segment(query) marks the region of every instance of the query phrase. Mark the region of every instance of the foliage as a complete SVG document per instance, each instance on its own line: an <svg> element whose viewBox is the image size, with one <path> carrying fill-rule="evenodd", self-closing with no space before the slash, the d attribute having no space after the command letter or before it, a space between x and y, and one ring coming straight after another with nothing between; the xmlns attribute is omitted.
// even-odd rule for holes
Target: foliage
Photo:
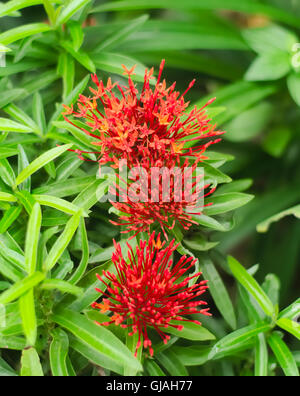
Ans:
<svg viewBox="0 0 300 396"><path fill-rule="evenodd" d="M297 321L300 315L299 280L299 211L300 89L299 38L300 6L296 2L276 0L210 0L161 1L147 0L96 1L90 0L11 0L0 4L0 54L6 54L6 67L0 67L0 211L0 376L69 376L109 374L130 375L212 375L298 376L300 325ZM209 114L226 133L223 140L203 164L207 180L219 188L208 200L212 203L197 220L200 225L183 234L178 228L172 234L180 244L178 252L196 257L205 278L209 280L213 318L204 318L203 327L190 323L180 332L174 329L167 346L154 336L154 356L134 356L135 345L124 329L112 325L107 328L97 326L94 322L107 322L107 316L92 310L89 305L98 298L96 273L112 268L112 238L118 239L125 250L127 236L108 222L115 217L107 204L98 201L107 191L110 181L96 177L98 166L80 161L69 149L91 151L91 140L62 120L62 104L71 105L86 88L92 72L104 79L112 75L115 80L124 82L122 63L129 68L136 64L135 82L141 83L146 66L158 65L162 58L166 59L169 78L174 77L183 90L195 76L198 80L196 89L190 93L191 103L200 106L213 96L218 98ZM228 254L240 257L246 268ZM250 187L255 195L246 193Z"/></svg>

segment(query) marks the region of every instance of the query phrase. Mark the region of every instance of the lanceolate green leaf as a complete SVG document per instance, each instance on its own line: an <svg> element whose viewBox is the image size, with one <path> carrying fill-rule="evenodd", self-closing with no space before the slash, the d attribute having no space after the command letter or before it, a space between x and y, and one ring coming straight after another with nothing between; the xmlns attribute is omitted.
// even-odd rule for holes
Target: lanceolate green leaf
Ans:
<svg viewBox="0 0 300 396"><path fill-rule="evenodd" d="M277 325L283 329L291 334L299 340L300 340L300 324L295 320L299 318L297 318L294 320L293 320L286 318L280 318L276 323Z"/></svg>
<svg viewBox="0 0 300 396"><path fill-rule="evenodd" d="M213 196L207 198L208 203L211 203L211 206L206 207L204 210L204 214L210 216L218 214L227 213L225 212L231 211L245 205L246 204L251 201L255 196L243 193L224 193L226 194L219 195L215 197Z"/></svg>
<svg viewBox="0 0 300 396"><path fill-rule="evenodd" d="M77 313L68 310L64 310L52 316L52 320L68 330L75 335L75 337L86 344L91 348L97 351L120 364L124 367L128 366L138 370L142 369L141 365L121 342L110 332L106 328L99 326Z"/></svg>
<svg viewBox="0 0 300 396"><path fill-rule="evenodd" d="M60 236L56 241L50 251L43 265L44 271L50 271L55 265L69 244L79 225L80 219L80 214L76 214L70 219L65 228L63 232Z"/></svg>
<svg viewBox="0 0 300 396"><path fill-rule="evenodd" d="M66 145L54 148L46 152L37 158L31 163L20 173L16 179L16 187L20 184L30 176L46 165L48 163L53 160L72 147L71 143L70 145Z"/></svg>
<svg viewBox="0 0 300 396"><path fill-rule="evenodd" d="M265 377L268 376L268 351L266 339L264 334L259 334L257 337L255 349L255 376L261 377Z"/></svg>
<svg viewBox="0 0 300 396"><path fill-rule="evenodd" d="M33 274L36 270L37 260L38 247L40 231L42 220L42 215L40 206L37 202L33 207L30 217L27 230L25 248L25 268L29 275Z"/></svg>
<svg viewBox="0 0 300 396"><path fill-rule="evenodd" d="M200 269L203 273L204 278L209 281L210 292L220 312L226 321L232 329L236 329L237 324L235 312L232 303L225 285L214 265L208 256L198 256L200 264Z"/></svg>
<svg viewBox="0 0 300 396"><path fill-rule="evenodd" d="M293 207L279 213L267 219L261 223L257 225L257 231L263 233L267 232L272 223L279 221L283 218L287 216L292 215L300 219L300 205L298 205Z"/></svg>
<svg viewBox="0 0 300 396"><path fill-rule="evenodd" d="M91 0L72 0L68 2L68 3L62 10L57 20L57 25L62 25L66 22L78 11Z"/></svg>
<svg viewBox="0 0 300 396"><path fill-rule="evenodd" d="M17 206L13 206L15 207L12 207L5 212L0 222L0 234L1 234L7 231L7 230L14 222L19 216L21 212L21 207Z"/></svg>
<svg viewBox="0 0 300 396"><path fill-rule="evenodd" d="M236 351L246 343L251 340L256 336L262 333L266 333L272 329L272 325L265 323L258 323L238 330L230 334L218 342L212 349L210 354L210 358L220 358L232 354Z"/></svg>
<svg viewBox="0 0 300 396"><path fill-rule="evenodd" d="M59 210L71 215L80 214L83 216L87 216L87 212L86 214L82 209L71 203L67 201L53 196L43 195L33 195L33 197L36 201L42 205L48 206Z"/></svg>
<svg viewBox="0 0 300 396"><path fill-rule="evenodd" d="M31 376L35 377L36 376L44 376L43 371L40 362L39 356L37 352L34 348L28 348L30 349L26 349L22 352L21 365L21 376L31 377Z"/></svg>
<svg viewBox="0 0 300 396"><path fill-rule="evenodd" d="M273 318L275 314L275 309L270 299L269 298L256 281L246 270L239 262L232 257L228 257L228 262L231 270L233 274L236 278L247 290L254 298L263 310L267 315Z"/></svg>
<svg viewBox="0 0 300 396"><path fill-rule="evenodd" d="M20 297L19 303L19 307L22 320L23 329L27 340L27 344L30 346L34 346L36 341L37 333L37 323L35 309L35 303L34 290L32 289L27 292L27 293Z"/></svg>
<svg viewBox="0 0 300 396"><path fill-rule="evenodd" d="M83 289L80 288L60 279L46 279L41 285L40 287L45 290L52 290L56 289L64 293L68 293L72 294L76 296L79 296L83 294Z"/></svg>
<svg viewBox="0 0 300 396"><path fill-rule="evenodd" d="M4 305L15 300L40 283L45 277L45 275L39 272L36 272L36 273L25 278L17 282L9 289L4 292L0 295L0 304L4 304Z"/></svg>
<svg viewBox="0 0 300 396"><path fill-rule="evenodd" d="M58 328L52 331L52 336L53 338L50 347L49 351L51 370L53 376L69 376L67 365L67 358L69 347L69 341L67 335L62 329Z"/></svg>
<svg viewBox="0 0 300 396"><path fill-rule="evenodd" d="M215 340L215 336L209 331L204 327L194 323L185 321L172 321L171 324L184 326L183 330L178 330L170 326L164 330L167 333L169 333L178 337L187 339L195 341L204 341Z"/></svg>
<svg viewBox="0 0 300 396"><path fill-rule="evenodd" d="M10 30L8 30L0 35L0 42L5 45L13 43L13 42L24 38L35 34L43 32L48 31L51 29L49 25L42 23L33 23L35 24L31 24L20 26Z"/></svg>
<svg viewBox="0 0 300 396"><path fill-rule="evenodd" d="M286 376L297 377L299 376L299 371L297 365L293 356L291 352L285 343L282 339L280 334L278 332L274 332L268 339L268 342L276 357L278 362L280 365Z"/></svg>

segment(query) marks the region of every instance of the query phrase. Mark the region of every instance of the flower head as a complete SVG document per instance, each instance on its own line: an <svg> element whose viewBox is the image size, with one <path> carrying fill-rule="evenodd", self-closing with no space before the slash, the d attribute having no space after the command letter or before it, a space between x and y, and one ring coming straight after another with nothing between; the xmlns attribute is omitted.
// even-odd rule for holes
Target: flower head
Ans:
<svg viewBox="0 0 300 396"><path fill-rule="evenodd" d="M128 243L128 257L123 257L120 245L115 243L115 250L112 259L118 275L103 270L103 276L97 276L106 288L106 292L96 288L104 297L102 303L95 303L91 306L105 312L110 311L113 315L108 322L97 324L102 325L116 324L129 329L129 336L138 333L138 342L136 346L136 352L143 344L144 348L149 348L150 355L153 355L152 343L149 338L147 329L150 327L157 331L166 344L170 337L164 333L169 326L179 330L183 329L182 324L176 324L176 321L188 321L201 325L199 321L183 318L187 315L198 313L209 316L208 309L201 309L208 304L198 298L208 289L206 280L189 286L191 280L199 277L201 272L187 277L186 273L195 266L196 260L184 256L174 265L171 256L178 247L174 240L167 246L153 233L148 241L141 241L135 253Z"/></svg>
<svg viewBox="0 0 300 396"><path fill-rule="evenodd" d="M187 114L189 103L185 101L185 95L193 86L195 81L191 82L186 90L182 95L175 90L175 83L168 87L165 80L161 81L165 60L160 65L159 74L155 86L151 86L154 70L145 71L144 83L141 92L139 93L132 79L135 67L129 70L123 65L125 73L128 77L128 86L123 86L108 79L106 86L95 74L91 76L96 88L90 88L91 96L80 95L76 109L65 106L64 119L74 126L78 118L81 122L79 127L85 133L96 140L92 143L100 149L96 153L100 164L110 164L117 168L120 161L126 160L129 166L135 166L137 162L143 165L143 161L148 158L158 159L162 157L174 160L189 156L198 159L204 158L203 154L208 146L219 141L217 137L224 132L218 131L207 116L205 108L215 100L210 101L200 109L195 108ZM204 143L194 146L192 144L200 141Z"/></svg>
<svg viewBox="0 0 300 396"><path fill-rule="evenodd" d="M187 231L193 224L198 224L194 217L201 215L204 208L211 205L211 203L204 204L204 198L213 193L215 188L207 189L211 186L204 183L204 176L202 173L198 175L197 163L190 167L187 160L182 166L175 166L174 163L161 165L161 160L157 165L153 160L149 159L146 167L140 167L134 168L136 173L130 173L138 179L136 182L125 181L120 178L115 190L111 189L114 194L118 195L119 201L111 202L119 215L119 219L110 223L119 226L125 226L126 230L121 232L134 232L133 237L140 232L146 232L151 233L151 227L159 226L168 241L168 236L166 230L173 230L176 225Z"/></svg>

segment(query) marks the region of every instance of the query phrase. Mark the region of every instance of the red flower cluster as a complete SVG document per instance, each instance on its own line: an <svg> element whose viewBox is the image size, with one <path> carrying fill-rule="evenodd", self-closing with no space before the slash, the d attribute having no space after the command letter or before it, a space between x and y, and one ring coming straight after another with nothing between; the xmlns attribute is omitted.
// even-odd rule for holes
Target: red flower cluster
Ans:
<svg viewBox="0 0 300 396"><path fill-rule="evenodd" d="M199 277L201 272L188 277L184 277L187 271L194 267L196 260L183 256L174 266L171 257L177 247L174 239L168 247L160 242L160 236L155 240L154 232L148 241L141 241L135 252L128 243L128 257L123 257L120 245L115 243L115 250L112 259L117 271L117 276L109 272L103 271L103 275L98 277L105 287L106 291L95 289L105 297L101 303L94 303L93 307L99 309L103 312L112 312L113 314L110 321L97 324L106 326L111 324L120 325L131 330L130 336L138 332L138 342L136 346L136 355L143 342L144 348L149 348L150 355L153 355L152 343L148 336L147 327L149 326L156 330L166 344L170 337L164 333L169 326L179 330L183 329L182 324L176 324L176 321L188 321L201 325L198 321L185 319L181 316L199 313L210 317L209 309L201 309L200 306L207 306L206 302L198 299L207 289L207 280L189 286L189 282L194 278Z"/></svg>
<svg viewBox="0 0 300 396"><path fill-rule="evenodd" d="M109 164L115 168L126 164L129 168L142 167L148 172L149 186L147 193L151 196L154 189L150 179L150 172L152 167L165 168L174 173L175 167L179 167L183 174L191 165L195 169L198 163L206 158L204 154L209 146L220 141L219 136L225 132L216 129L207 116L205 108L215 100L213 99L200 109L194 108L189 114L186 111L190 103L185 101L185 95L193 86L195 81L191 82L186 90L182 95L175 90L176 83L168 87L162 76L165 61L162 61L156 83L152 88L153 70L146 70L142 89L140 94L131 77L134 73L134 67L129 70L124 66L125 73L128 77L128 86L122 86L109 80L106 86L93 74L92 79L97 89L90 88L92 96L87 97L80 95L76 110L65 106L64 118L69 123L80 128L83 132L96 139L93 144L99 147L99 151L95 151L100 165ZM193 214L200 215L202 206L197 209L197 203L200 197L195 197L194 202L188 202L184 199L178 201L174 192L175 182L171 181L170 190L171 194L169 202L163 202L161 191L157 191L159 199L155 201L151 198L146 201L135 202L129 198L124 202L112 202L113 206L121 213L119 221L112 223L116 225L127 225L127 231L133 231L137 233L141 231L150 231L150 226L155 223L160 225L166 237L165 228L172 229L177 223L187 230L194 222L189 209L193 206ZM118 186L118 195L124 195L126 191ZM75 150L81 159L86 152ZM196 179L190 185L191 190L195 189ZM163 175L158 176L159 184L163 183ZM76 125L76 119L82 121ZM197 145L197 141L204 142Z"/></svg>
<svg viewBox="0 0 300 396"><path fill-rule="evenodd" d="M119 202L110 202L120 214L118 221L111 221L112 224L119 226L126 226L126 232L134 232L133 238L140 232L148 232L150 235L150 230L152 225L158 224L162 230L167 241L169 239L166 230L173 230L176 224L180 225L183 229L188 230L194 224L198 224L192 217L201 215L202 209L212 204L203 204L204 198L213 193L216 189L214 188L205 193L204 190L208 188L209 184L203 185L202 190L200 182L203 176L195 174L197 163L190 167L187 162L180 167L169 168L151 165L154 161L150 160L145 168L136 168L136 172L137 182L129 184L123 180L119 180L119 184L114 192L119 198ZM140 182L143 177L146 183ZM153 171L155 166L156 172ZM146 172L145 176L142 172Z"/></svg>
<svg viewBox="0 0 300 396"><path fill-rule="evenodd" d="M91 77L97 88L90 88L92 96L88 97L80 95L77 108L65 106L64 119L74 126L74 122L68 117L72 116L84 122L86 127L79 127L85 133L95 139L94 145L99 147L99 151L94 152L99 155L99 164L108 163L117 168L121 160L126 160L130 168L139 164L143 167L145 162L149 157L155 161L163 159L166 166L173 162L179 162L180 158L188 156L193 157L198 161L204 158L203 154L209 145L219 142L219 138L190 148L194 142L215 138L224 132L215 130L215 125L210 124L211 120L207 118L205 108L215 100L213 99L200 109L194 108L189 114L185 112L190 103L185 101L184 96L193 87L195 80L191 82L186 91L181 95L175 89L176 83L167 88L166 81L161 81L165 60L161 64L156 84L152 90L151 83L154 70L145 71L144 84L140 95L131 77L134 73L134 67L130 70L123 66L128 77L128 86L122 86L109 80L106 86L95 74ZM86 152L77 150L80 156Z"/></svg>

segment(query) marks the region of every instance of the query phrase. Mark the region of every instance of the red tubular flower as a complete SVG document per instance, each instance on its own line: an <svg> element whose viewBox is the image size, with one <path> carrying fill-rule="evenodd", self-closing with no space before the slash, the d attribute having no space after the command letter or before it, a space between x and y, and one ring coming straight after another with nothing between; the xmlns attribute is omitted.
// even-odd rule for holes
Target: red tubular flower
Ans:
<svg viewBox="0 0 300 396"><path fill-rule="evenodd" d="M184 278L187 271L194 267L196 260L183 256L174 266L171 257L177 247L174 239L168 247L160 241L160 236L155 240L154 232L148 241L141 241L135 252L128 244L128 257L123 257L120 245L115 243L116 249L112 257L118 275L103 271L103 276L97 275L99 280L106 286L106 291L95 289L105 297L101 303L95 303L91 306L105 312L110 311L113 315L108 322L97 324L107 326L111 324L120 325L124 328L129 328L131 335L138 333L138 341L136 347L136 355L143 342L144 348L149 348L150 355L153 355L152 343L149 338L147 328L151 327L156 330L166 344L170 338L165 332L169 326L179 330L183 329L182 324L173 324L177 321L183 321L192 322L201 325L198 321L184 318L184 316L199 313L210 317L209 309L201 309L200 306L207 306L206 302L198 299L208 288L206 280L189 286L190 280L199 277L201 272Z"/></svg>
<svg viewBox="0 0 300 396"><path fill-rule="evenodd" d="M198 224L193 218L193 216L200 216L204 208L211 205L211 203L204 204L204 198L215 192L215 188L210 189L206 194L204 191L209 188L209 184L204 185L200 185L203 175L197 176L195 172L197 168L197 163L190 167L187 160L183 165L175 167L174 163L161 165L161 161L154 162L153 160L148 160L147 167L134 169L141 169L146 173L145 178L147 183L144 185L141 181L142 175L137 174L138 182L134 183L139 185L138 200L131 192L132 183L126 182L119 177L120 180L114 192L119 197L119 202L110 201L119 213L119 219L110 223L119 226L125 226L127 230L122 232L134 232L133 238L140 232L146 232L151 233L151 225L159 225L167 241L168 237L166 230L172 230L177 225L187 230L194 224ZM153 179L151 171L155 168L157 173ZM185 179L186 174L190 175Z"/></svg>
<svg viewBox="0 0 300 396"><path fill-rule="evenodd" d="M203 154L208 146L219 141L216 137L224 133L217 130L206 114L205 108L215 100L213 99L200 109L194 108L189 114L185 112L189 104L184 98L187 92L193 87L195 80L191 82L186 91L181 95L175 89L175 83L167 88L166 81L161 81L165 61L162 61L155 87L152 90L150 82L153 77L153 69L145 71L144 84L140 95L131 77L134 73L134 67L130 70L123 66L125 73L128 77L128 86L122 86L109 80L106 86L96 75L91 75L97 89L90 88L92 96L88 97L80 95L76 110L72 107L65 106L64 119L74 126L74 122L68 117L72 116L85 123L85 127L79 127L84 133L96 139L93 144L99 147L99 151L94 151L98 156L98 163L103 164L108 163L115 167L119 166L119 161L126 160L129 167L135 166L138 161L143 167L143 161L148 158L159 159L163 156L167 161L189 156L198 159L204 159ZM206 139L203 143L190 148L194 143ZM85 152L75 150L82 157Z"/></svg>

